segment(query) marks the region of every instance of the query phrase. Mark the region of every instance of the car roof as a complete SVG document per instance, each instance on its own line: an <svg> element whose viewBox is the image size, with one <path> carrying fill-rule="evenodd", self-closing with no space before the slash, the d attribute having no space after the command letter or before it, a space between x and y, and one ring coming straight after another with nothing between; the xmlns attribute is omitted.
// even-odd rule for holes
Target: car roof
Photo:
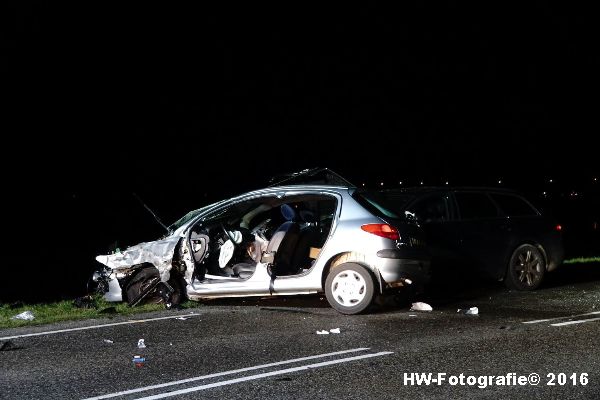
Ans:
<svg viewBox="0 0 600 400"><path fill-rule="evenodd" d="M271 178L269 182L269 187L288 185L309 185L313 184L320 185L324 185L356 187L355 185L339 174L330 169L317 167L318 168L309 168L296 172L283 174Z"/></svg>
<svg viewBox="0 0 600 400"><path fill-rule="evenodd" d="M355 188L351 186L331 185L307 184L297 184L293 185L271 186L261 189L255 190L241 194L241 196L264 193L270 193L280 191L296 191L300 190L309 191L320 191L324 190L339 191L347 191Z"/></svg>

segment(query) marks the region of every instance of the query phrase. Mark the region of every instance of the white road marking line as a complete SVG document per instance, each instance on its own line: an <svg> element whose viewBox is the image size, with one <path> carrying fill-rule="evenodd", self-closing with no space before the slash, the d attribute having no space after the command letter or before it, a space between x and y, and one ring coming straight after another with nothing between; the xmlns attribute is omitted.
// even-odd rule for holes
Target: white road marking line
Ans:
<svg viewBox="0 0 600 400"><path fill-rule="evenodd" d="M530 321L521 322L524 324L532 324L557 320L561 319L572 318L582 316L593 315L600 314L600 311L597 311L593 312L582 314L568 316L551 318L547 319L543 319Z"/></svg>
<svg viewBox="0 0 600 400"><path fill-rule="evenodd" d="M176 385L202 380L217 377L255 370L297 362L310 360L349 353L365 351L369 350L369 348L357 348L340 351L304 357L282 361L265 364L249 367L221 372L175 381L138 388L84 399L82 400L97 400L110 398L135 393Z"/></svg>
<svg viewBox="0 0 600 400"><path fill-rule="evenodd" d="M357 360L370 358L393 354L393 352L385 352L374 353L328 361L319 363L304 365L296 367L257 374L239 378L212 383L165 393L139 398L136 400L150 400L161 399L174 396L208 389L228 385L279 375L328 366Z"/></svg>
<svg viewBox="0 0 600 400"><path fill-rule="evenodd" d="M46 331L34 333L10 336L0 337L0 340L4 340L20 338L36 336L40 336L53 334L67 332L85 330L94 329L111 326L125 325L130 324L147 322L161 320L171 319L178 318L182 316L190 317L194 316L198 316L200 314L182 314L174 316L161 317L139 320L130 320L122 322L111 323L98 325L94 325L82 327L65 329L50 331Z"/></svg>
<svg viewBox="0 0 600 400"><path fill-rule="evenodd" d="M588 319L580 320L570 321L559 323L551 324L551 326L564 326L568 325L577 324L595 321L600 320L600 318L590 318L592 319Z"/></svg>

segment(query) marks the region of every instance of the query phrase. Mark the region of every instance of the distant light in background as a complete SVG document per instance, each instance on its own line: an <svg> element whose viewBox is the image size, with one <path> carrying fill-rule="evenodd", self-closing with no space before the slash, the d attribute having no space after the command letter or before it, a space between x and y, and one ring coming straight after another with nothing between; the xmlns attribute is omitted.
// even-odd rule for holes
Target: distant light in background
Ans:
<svg viewBox="0 0 600 400"><path fill-rule="evenodd" d="M384 184L384 182L382 182L381 181L380 186L383 186Z"/></svg>
<svg viewBox="0 0 600 400"><path fill-rule="evenodd" d="M421 180L420 185L423 185L425 183L422 181Z"/></svg>
<svg viewBox="0 0 600 400"><path fill-rule="evenodd" d="M362 186L365 187L365 183L362 183Z"/></svg>
<svg viewBox="0 0 600 400"><path fill-rule="evenodd" d="M444 183L447 185L449 185L449 182L447 181Z"/></svg>
<svg viewBox="0 0 600 400"><path fill-rule="evenodd" d="M500 180L502 179L498 180L498 184L502 184L502 180Z"/></svg>
<svg viewBox="0 0 600 400"><path fill-rule="evenodd" d="M553 183L553 179L549 179L549 183Z"/></svg>
<svg viewBox="0 0 600 400"><path fill-rule="evenodd" d="M404 183L401 181L399 181L399 185L402 185Z"/></svg>

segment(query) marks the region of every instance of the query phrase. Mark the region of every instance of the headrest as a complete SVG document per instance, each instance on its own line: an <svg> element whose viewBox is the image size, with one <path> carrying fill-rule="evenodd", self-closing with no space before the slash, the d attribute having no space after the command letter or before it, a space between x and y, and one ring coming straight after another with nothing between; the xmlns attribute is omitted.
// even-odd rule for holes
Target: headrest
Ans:
<svg viewBox="0 0 600 400"><path fill-rule="evenodd" d="M288 221L293 221L296 217L296 213L294 209L290 206L286 204L282 204L280 208L282 214L284 218Z"/></svg>

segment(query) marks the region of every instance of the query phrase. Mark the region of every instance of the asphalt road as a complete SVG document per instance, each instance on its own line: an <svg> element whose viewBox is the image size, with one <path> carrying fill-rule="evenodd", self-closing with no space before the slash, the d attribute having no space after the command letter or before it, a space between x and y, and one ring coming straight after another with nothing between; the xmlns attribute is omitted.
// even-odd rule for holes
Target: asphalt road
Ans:
<svg viewBox="0 0 600 400"><path fill-rule="evenodd" d="M213 301L193 310L166 311L138 316L134 319L154 319L131 324L126 317L59 324L49 326L0 330L0 398L80 399L106 395L110 398L302 399L539 398L600 399L600 265L584 266L569 266L553 275L542 289L532 293L511 292L497 284L465 283L440 284L422 298L434 307L433 312L411 312L406 306L378 305L368 315L346 316L335 313L320 296L254 300L245 299ZM457 313L457 309L478 306L479 314L475 316ZM424 374L444 381L427 384L412 374ZM136 354L145 358L143 366L137 368L131 360ZM317 335L316 331L340 328L340 334ZM139 338L145 339L146 349L137 348ZM536 386L528 383L535 380L534 372L541 380Z"/></svg>

